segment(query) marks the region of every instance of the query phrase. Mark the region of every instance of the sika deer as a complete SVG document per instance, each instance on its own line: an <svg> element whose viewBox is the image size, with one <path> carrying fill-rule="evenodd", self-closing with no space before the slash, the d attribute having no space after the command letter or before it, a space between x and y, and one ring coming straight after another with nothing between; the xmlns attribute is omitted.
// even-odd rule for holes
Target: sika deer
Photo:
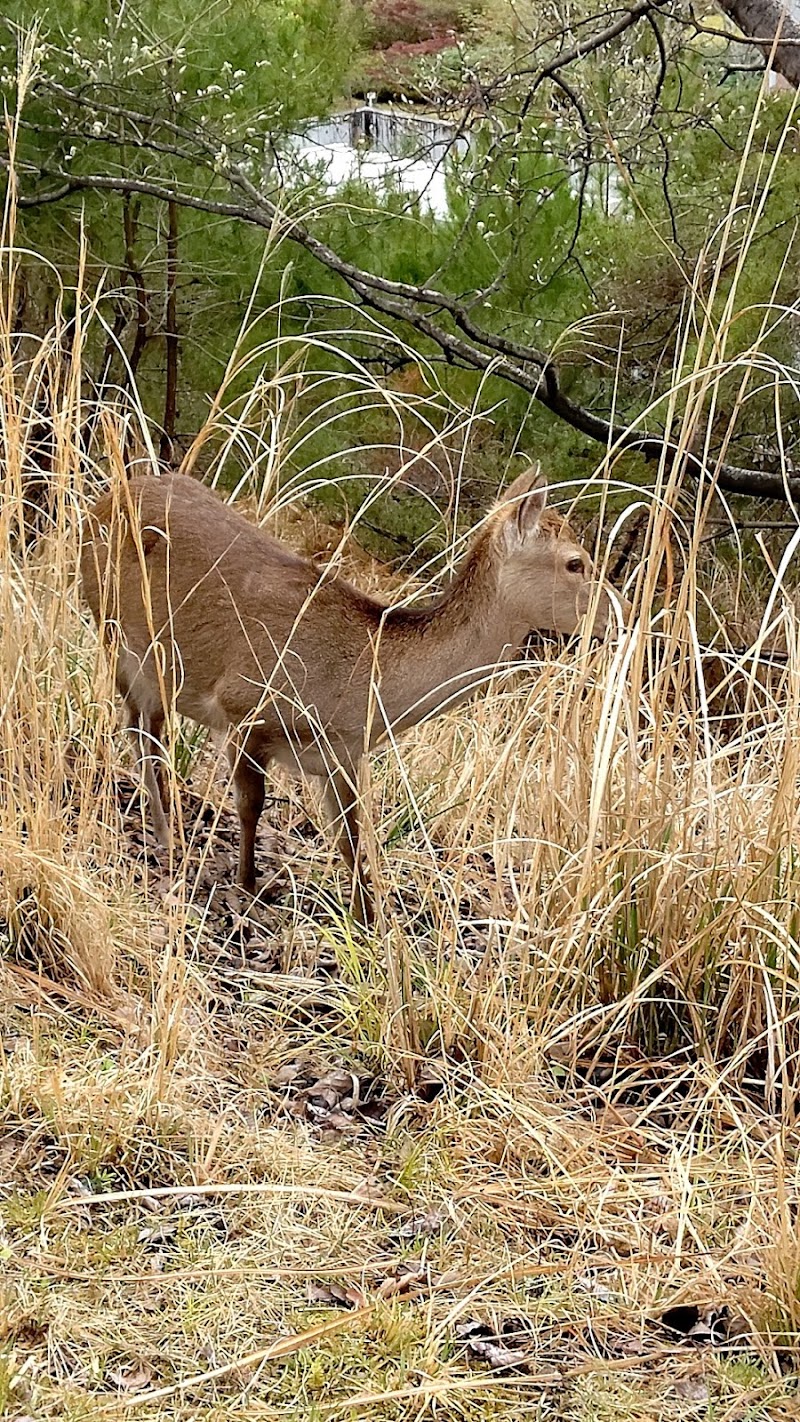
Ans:
<svg viewBox="0 0 800 1422"><path fill-rule="evenodd" d="M456 575L441 596L422 607L389 607L305 559L252 524L212 492L187 476L136 476L119 493L101 498L87 517L82 562L84 593L105 639L118 642L116 679L139 743L156 836L168 844L169 830L156 767L165 717L173 709L227 735L240 828L239 882L251 893L255 890L255 837L264 801L264 771L270 759L327 780L326 801L339 832L339 848L352 873L355 911L364 922L372 916L358 853L357 765L390 729L395 734L460 702L484 681L498 664L516 657L531 629L571 633L593 604L593 632L602 636L612 609L608 589L592 582L592 563L560 516L545 509L546 494L533 469L517 479L480 529Z"/></svg>

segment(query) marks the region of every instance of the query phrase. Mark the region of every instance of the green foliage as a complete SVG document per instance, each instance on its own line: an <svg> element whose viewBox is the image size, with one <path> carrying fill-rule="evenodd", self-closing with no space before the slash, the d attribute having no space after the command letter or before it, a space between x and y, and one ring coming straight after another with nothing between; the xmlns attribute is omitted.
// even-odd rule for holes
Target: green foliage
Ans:
<svg viewBox="0 0 800 1422"><path fill-rule="evenodd" d="M354 7L339 0L226 0L215 6L199 6L196 0L143 0L134 10L123 7L113 16L105 3L63 2L49 13L40 60L44 71L66 83L78 78L118 96L117 103L135 92L143 109L161 104L184 119L194 119L230 142L237 136L256 137L254 124L273 131L309 114L324 112L339 94L356 31ZM26 0L10 0L4 15L13 28L31 26L38 11ZM96 137L114 137L114 125L98 116L103 130ZM14 32L5 45L6 65L10 62Z"/></svg>
<svg viewBox="0 0 800 1422"><path fill-rule="evenodd" d="M129 175L190 192L198 186L198 161L207 164L200 185L204 199L226 200L229 190L213 173L214 157L233 151L258 174L270 139L313 113L326 112L342 89L356 32L355 7L332 0L292 5L288 0L200 7L192 0L146 4L111 17L105 4L61 4L40 35L38 80L27 100L16 162L22 170L56 173ZM105 351L96 341L87 362L97 373L111 356L110 378L125 384L124 363L114 344L130 352L137 315L134 275L141 283L149 333L136 375L148 411L160 419L164 374L163 334L166 272L164 203L135 195L126 207L119 195L84 191L62 203L33 208L20 214L21 240L55 267L32 261L23 272L24 316L31 328L46 328L65 287L74 286L83 242L86 248L88 287L103 288L108 325L116 334ZM195 429L223 371L264 258L265 236L257 228L187 210L180 214L178 323L181 339L181 429ZM32 6L18 0L7 12L9 24L0 56L7 92L15 81L17 30L33 23ZM257 303L269 306L279 292L281 259L264 274ZM66 88L85 94L85 104L76 106L63 95ZM121 109L147 116L139 125L121 118ZM149 143L157 144L156 168Z"/></svg>
<svg viewBox="0 0 800 1422"><path fill-rule="evenodd" d="M40 77L27 103L18 159L23 174L42 173L41 188L58 186L48 173L130 175L208 202L243 201L221 171L231 158L249 181L300 214L346 260L399 282L435 285L467 300L472 322L489 333L557 356L564 389L580 403L626 421L668 386L679 346L681 304L691 282L710 292L720 233L739 185L733 238L742 242L783 134L789 100L772 97L760 107L749 158L739 174L757 91L753 79L725 77L717 51L672 33L665 71L652 28L639 26L569 70L577 105L564 90L540 88L531 102L524 77L505 80L491 122L472 123L469 151L449 169L447 217L436 219L424 203L388 186L383 194L351 182L330 201L318 178L271 159L286 133L312 114L325 114L344 98L365 30L355 4L279 0L199 9L194 0L149 3L111 18L104 5L61 2L41 34ZM353 336L344 335L336 300L352 294L305 251L272 241L258 225L184 208L180 213L177 309L180 350L179 431L196 430L231 353L249 300L263 316L250 344L279 331L272 309L282 299L280 330L288 336L335 329L334 350L307 352L308 369L346 370L364 351L363 328L348 316ZM88 285L102 286L109 339L88 352L88 367L121 385L140 329L136 377L149 413L158 421L163 411L166 267L165 204L154 197L82 192L22 213L22 240L52 263L66 288L74 285L82 240L87 245ZM727 355L748 349L773 298L789 307L794 297L789 267L773 292L800 192L792 153L778 161L743 273L729 256L716 284L710 315L718 323L735 275L738 319L726 329ZM538 450L547 467L580 478L594 468L598 446L551 419L521 389L442 362L434 342L411 337L421 356L439 362L443 388L458 401L491 407L500 433ZM471 43L430 60L430 93L450 96L478 81L490 92L504 66L522 65L538 30L526 7L500 25L487 2L473 21ZM303 462L332 460L337 449L390 442L394 431L386 413L343 400L340 420L324 423L303 445ZM774 396L750 397L732 454L743 464L773 457ZM51 266L31 263L25 273L26 321L34 327L47 324L62 293ZM775 361L791 357L791 334L786 319L775 321L766 345ZM735 373L716 408L713 437L722 443L739 381ZM410 18L437 25L448 6L431 3ZM800 427L792 400L782 412L790 447ZM30 6L15 0L8 17L19 26L31 20ZM392 361L394 353L372 335L370 359ZM393 19L401 10L372 6L370 25ZM681 346L685 364L700 347L693 330ZM11 33L2 59L10 83L15 39ZM356 483L344 494L351 511L360 494ZM416 512L407 534L420 536ZM147 116L135 123L122 109Z"/></svg>
<svg viewBox="0 0 800 1422"><path fill-rule="evenodd" d="M431 271L444 291L488 294L470 305L471 319L488 331L557 355L565 386L578 401L607 410L613 403L622 420L635 417L654 389L666 387L676 355L681 304L695 275L710 287L718 248L716 238L732 202L752 111L753 92L715 90L701 71L684 77L679 107L661 113L657 126L658 163L645 151L621 172L610 159L593 165L582 200L572 132L549 116L537 115L501 143L475 132L470 156L454 169L448 184L449 214L442 222L399 195L388 197L369 222L354 224L345 205L328 214L324 229L330 243L349 258L392 279L412 284L429 283ZM738 272L737 322L728 333L728 354L746 349L762 323L783 258L790 215L798 201L796 165L789 154L782 158L743 274ZM514 435L527 420L526 442L587 475L596 462L598 448L540 411L523 392L489 380L485 399L500 402L496 418ZM779 144L786 113L786 102L771 99L760 115L733 231L743 234L764 179L762 152ZM754 461L773 423L770 395L762 404L752 399L738 438L752 439L740 462ZM470 400L479 377L448 369L443 378L455 397ZM776 360L791 355L791 331L786 320L776 323L769 342ZM736 267L729 258L719 280L712 317L719 321ZM789 306L794 298L788 269L776 295ZM727 426L730 407L723 399L716 415L721 439ZM610 184L614 200L610 210L599 200L603 183ZM697 342L690 332L682 357L692 361ZM695 103L697 118L685 118ZM355 205L357 192L344 194ZM433 358L434 346L421 346Z"/></svg>

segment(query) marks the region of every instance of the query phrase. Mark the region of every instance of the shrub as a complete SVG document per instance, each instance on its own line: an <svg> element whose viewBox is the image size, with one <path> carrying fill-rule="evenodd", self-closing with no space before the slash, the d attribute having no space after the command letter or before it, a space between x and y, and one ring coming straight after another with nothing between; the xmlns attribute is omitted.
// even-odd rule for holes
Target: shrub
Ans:
<svg viewBox="0 0 800 1422"><path fill-rule="evenodd" d="M462 25L462 7L450 0L371 0L366 12L368 43L376 49L385 49L397 43L415 44L445 35L449 32L458 31Z"/></svg>

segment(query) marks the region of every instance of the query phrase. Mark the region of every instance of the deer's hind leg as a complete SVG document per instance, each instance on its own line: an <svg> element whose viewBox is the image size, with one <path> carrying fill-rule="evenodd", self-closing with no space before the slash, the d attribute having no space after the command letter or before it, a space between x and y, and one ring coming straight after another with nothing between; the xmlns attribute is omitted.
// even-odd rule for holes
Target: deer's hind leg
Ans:
<svg viewBox="0 0 800 1422"><path fill-rule="evenodd" d="M167 814L169 803L165 782L165 752L162 739L165 719L163 711L160 708L141 714L138 732L141 764L156 838L162 847L169 848L171 837Z"/></svg>
<svg viewBox="0 0 800 1422"><path fill-rule="evenodd" d="M337 848L351 874L352 884L351 906L354 917L366 928L372 927L375 917L374 901L366 882L364 866L360 843L359 798L356 767L346 769L340 766L330 772L325 791L325 802Z"/></svg>
<svg viewBox="0 0 800 1422"><path fill-rule="evenodd" d="M147 795L151 818L157 842L166 849L170 844L170 828L166 813L169 807L164 781L165 753L162 740L165 718L163 708L158 704L145 705L137 697L134 690L124 677L118 675L118 686L123 698L127 721L127 729L135 736L137 762Z"/></svg>

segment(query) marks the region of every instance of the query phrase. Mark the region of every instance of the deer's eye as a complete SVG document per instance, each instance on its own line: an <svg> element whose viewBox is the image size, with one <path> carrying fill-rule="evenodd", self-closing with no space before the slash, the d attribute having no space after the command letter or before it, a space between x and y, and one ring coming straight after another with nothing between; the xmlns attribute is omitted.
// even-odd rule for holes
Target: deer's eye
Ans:
<svg viewBox="0 0 800 1422"><path fill-rule="evenodd" d="M574 574L583 573L584 571L584 565L583 560L579 557L571 557L566 564L566 569L568 573Z"/></svg>

